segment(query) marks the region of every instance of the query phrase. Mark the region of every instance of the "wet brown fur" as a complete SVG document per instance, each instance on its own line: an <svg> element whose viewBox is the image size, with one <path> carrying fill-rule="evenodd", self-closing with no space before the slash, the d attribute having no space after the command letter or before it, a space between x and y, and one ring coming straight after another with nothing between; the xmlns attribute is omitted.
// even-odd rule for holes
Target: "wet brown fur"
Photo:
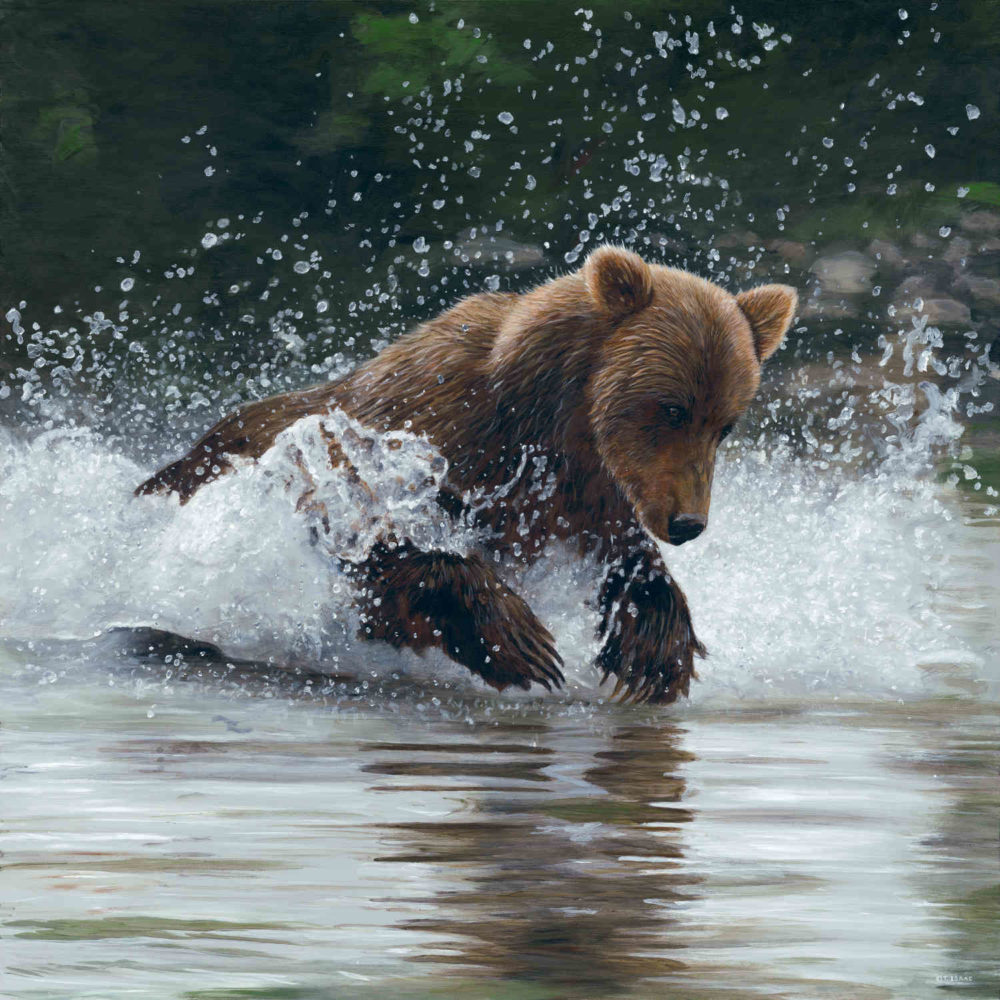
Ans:
<svg viewBox="0 0 1000 1000"><path fill-rule="evenodd" d="M607 246L594 252L580 271L551 281L523 295L483 294L465 299L336 382L251 403L217 424L185 455L140 485L137 494L173 490L185 502L203 484L230 470L232 457L260 458L280 432L302 417L340 408L379 432L404 426L429 438L448 459L452 493L441 500L453 512L474 499L475 518L486 531L486 547L518 561L531 562L550 539L563 539L607 562L608 571L599 596L604 643L598 663L633 699L668 702L687 692L695 655L705 652L694 634L684 596L667 571L650 534L669 541L672 518L682 514L707 520L716 449L723 434L748 406L759 385L760 363L778 347L796 307L795 292L784 286L765 286L737 296L686 272L646 263L630 252ZM369 635L418 648L436 644L497 687L562 681L551 638L526 605L480 556L458 557L386 544L357 573L368 589ZM506 621L510 640L487 661L497 622ZM414 599L422 581L437 597ZM678 427L670 422L678 407L686 417Z"/></svg>

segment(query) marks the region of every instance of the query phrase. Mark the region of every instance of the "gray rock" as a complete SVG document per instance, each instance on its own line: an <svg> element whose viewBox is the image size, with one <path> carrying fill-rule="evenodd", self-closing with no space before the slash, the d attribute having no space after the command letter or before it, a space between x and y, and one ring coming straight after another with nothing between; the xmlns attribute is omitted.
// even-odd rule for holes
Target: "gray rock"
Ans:
<svg viewBox="0 0 1000 1000"><path fill-rule="evenodd" d="M960 264L962 260L967 259L972 249L972 244L970 240L961 236L956 236L949 240L945 250L942 255L942 259L949 263Z"/></svg>
<svg viewBox="0 0 1000 1000"><path fill-rule="evenodd" d="M937 288L933 278L926 274L916 274L907 278L898 286L893 294L892 301L898 306L910 305L915 299L930 299L938 296Z"/></svg>
<svg viewBox="0 0 1000 1000"><path fill-rule="evenodd" d="M975 300L1000 306L1000 280L982 276L970 275L965 275L956 282L955 287L966 292Z"/></svg>
<svg viewBox="0 0 1000 1000"><path fill-rule="evenodd" d="M947 297L929 299L925 301L923 311L928 317L929 324L933 326L966 326L971 325L971 313L968 305L955 299Z"/></svg>
<svg viewBox="0 0 1000 1000"><path fill-rule="evenodd" d="M716 238L714 242L717 248L730 248L754 246L760 245L760 238L757 233L747 230L733 230Z"/></svg>
<svg viewBox="0 0 1000 1000"><path fill-rule="evenodd" d="M777 254L788 263L802 267L812 254L806 244L797 241L782 239L768 240L765 245L766 249Z"/></svg>
<svg viewBox="0 0 1000 1000"><path fill-rule="evenodd" d="M963 215L960 222L961 228L966 231L978 234L995 234L1000 233L1000 214L987 210L977 210Z"/></svg>
<svg viewBox="0 0 1000 1000"><path fill-rule="evenodd" d="M878 261L880 266L891 269L902 269L909 262L899 247L890 242L876 239L868 247L868 252Z"/></svg>
<svg viewBox="0 0 1000 1000"><path fill-rule="evenodd" d="M926 316L929 326L971 326L971 312L966 304L950 297L940 297L925 299L918 297L910 301L901 303L895 303L895 318L899 321L908 321L915 317Z"/></svg>
<svg viewBox="0 0 1000 1000"><path fill-rule="evenodd" d="M846 251L841 253L822 257L816 260L809 269L817 276L823 296L861 294L870 291L873 276L877 268L875 263L872 259L857 251Z"/></svg>

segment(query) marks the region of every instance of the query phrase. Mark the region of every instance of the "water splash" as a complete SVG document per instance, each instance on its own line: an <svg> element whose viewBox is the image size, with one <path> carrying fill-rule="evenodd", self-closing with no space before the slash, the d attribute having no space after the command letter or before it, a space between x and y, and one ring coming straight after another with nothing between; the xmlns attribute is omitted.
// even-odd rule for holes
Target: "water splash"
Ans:
<svg viewBox="0 0 1000 1000"><path fill-rule="evenodd" d="M357 642L351 586L338 560L363 558L379 534L390 531L424 545L464 552L476 543L470 529L446 521L434 499L448 469L445 460L427 441L401 430L378 435L339 412L304 419L285 431L266 455L199 491L184 507L172 496L134 498L131 490L149 473L90 428L60 425L25 438L6 431L0 475L0 633L6 639L84 639L116 627L155 627L219 645L228 655L347 671L377 679L400 669L481 692L479 683L434 653L425 659ZM949 561L964 528L947 491L931 477L935 453L959 438L962 389L902 380L857 396L848 413L790 438L766 429L723 450L717 477L710 532L694 546L664 549L668 563L688 594L700 635L712 651L693 700L797 694L899 696L924 688L923 665L936 659L975 665L976 656L937 607L934 596L955 572ZM600 569L553 548L540 563L523 573L518 585L553 632L567 661L570 696L595 697L596 615L592 606ZM930 351L915 367L932 367L941 344L924 324L900 334L908 370L918 341ZM860 415L880 411L894 433L879 439L880 450L842 446L872 430ZM783 400L808 413L817 404L812 392L790 382ZM327 436L336 438L357 475L329 466Z"/></svg>

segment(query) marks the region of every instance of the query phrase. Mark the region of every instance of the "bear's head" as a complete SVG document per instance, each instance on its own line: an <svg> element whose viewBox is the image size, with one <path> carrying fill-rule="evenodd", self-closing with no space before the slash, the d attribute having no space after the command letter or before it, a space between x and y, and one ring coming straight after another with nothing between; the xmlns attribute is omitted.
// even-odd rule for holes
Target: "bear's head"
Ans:
<svg viewBox="0 0 1000 1000"><path fill-rule="evenodd" d="M644 528L658 538L679 545L698 536L707 525L716 450L749 405L759 387L761 365L780 345L796 311L797 297L792 287L768 284L734 296L714 284L683 271L647 263L632 252L606 245L591 254L580 273L592 305L604 320L586 392L592 432L602 462L630 502Z"/></svg>

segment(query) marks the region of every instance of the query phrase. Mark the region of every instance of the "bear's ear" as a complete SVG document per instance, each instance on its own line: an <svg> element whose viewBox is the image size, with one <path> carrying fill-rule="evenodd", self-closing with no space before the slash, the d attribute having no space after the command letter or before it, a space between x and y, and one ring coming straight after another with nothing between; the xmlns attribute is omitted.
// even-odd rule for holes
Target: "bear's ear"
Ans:
<svg viewBox="0 0 1000 1000"><path fill-rule="evenodd" d="M758 287L736 295L737 302L750 324L758 357L762 362L772 355L780 345L793 319L798 302L796 291L789 286L773 284Z"/></svg>
<svg viewBox="0 0 1000 1000"><path fill-rule="evenodd" d="M599 307L616 318L621 318L644 309L652 299L652 275L648 264L634 252L611 246L603 246L591 253L583 266L583 276L588 292Z"/></svg>

